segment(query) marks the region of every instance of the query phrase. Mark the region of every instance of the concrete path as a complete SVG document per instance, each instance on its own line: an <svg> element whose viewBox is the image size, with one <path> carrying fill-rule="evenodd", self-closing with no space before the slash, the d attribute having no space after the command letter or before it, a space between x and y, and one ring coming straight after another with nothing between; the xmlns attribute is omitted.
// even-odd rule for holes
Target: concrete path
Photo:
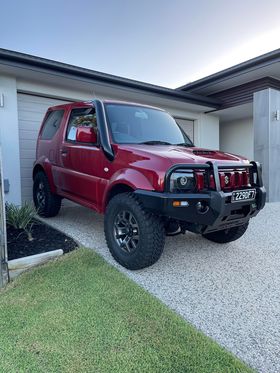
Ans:
<svg viewBox="0 0 280 373"><path fill-rule="evenodd" d="M160 260L152 267L139 271L132 272L124 269L113 260L105 244L103 232L103 217L87 209L80 207L63 207L58 217L47 219L48 223L70 235L85 246L93 248L108 261L161 300L191 323L260 372L267 373L280 373L280 203L267 204L267 206L257 217L253 219L245 236L233 243L221 245L212 243L192 233L167 239L164 252Z"/></svg>

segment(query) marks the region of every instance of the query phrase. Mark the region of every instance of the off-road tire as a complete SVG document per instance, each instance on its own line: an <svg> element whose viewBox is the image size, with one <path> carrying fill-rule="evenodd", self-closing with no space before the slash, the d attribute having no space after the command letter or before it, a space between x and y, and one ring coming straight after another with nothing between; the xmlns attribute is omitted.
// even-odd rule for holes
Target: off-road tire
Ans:
<svg viewBox="0 0 280 373"><path fill-rule="evenodd" d="M33 189L33 199L35 207L39 215L43 217L53 217L57 215L61 207L61 197L58 196L52 193L50 187L48 179L44 172L39 172L34 176ZM43 188L42 192L45 198L44 204L40 203L38 195L39 188Z"/></svg>
<svg viewBox="0 0 280 373"><path fill-rule="evenodd" d="M105 215L104 228L106 241L110 251L115 260L123 266L131 270L138 270L152 265L159 259L163 251L165 240L165 234L164 225L161 218L145 210L133 192L119 194L113 197L108 204ZM138 232L139 240L133 252L125 252L117 242L115 230L115 222L119 215L122 211L133 215L138 226Z"/></svg>
<svg viewBox="0 0 280 373"><path fill-rule="evenodd" d="M226 243L234 241L240 238L246 231L248 227L249 223L246 223L246 224L239 226L223 230L221 230L205 234L202 236L209 240L218 243Z"/></svg>

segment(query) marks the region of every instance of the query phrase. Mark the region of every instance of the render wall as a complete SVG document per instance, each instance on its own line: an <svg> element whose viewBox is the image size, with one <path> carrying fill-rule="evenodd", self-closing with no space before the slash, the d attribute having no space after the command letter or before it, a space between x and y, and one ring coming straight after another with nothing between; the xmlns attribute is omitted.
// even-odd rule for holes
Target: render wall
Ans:
<svg viewBox="0 0 280 373"><path fill-rule="evenodd" d="M263 181L267 191L267 200L271 202L280 201L280 132L280 91L273 89L267 89L254 93L254 148L255 160L261 163L263 168Z"/></svg>
<svg viewBox="0 0 280 373"><path fill-rule="evenodd" d="M3 174L5 179L9 182L9 193L5 194L6 201L21 204L21 191L20 168L19 143L18 113L17 110L17 94L16 79L12 77L0 75L0 94L4 96L3 105L0 109L0 140L2 155Z"/></svg>
<svg viewBox="0 0 280 373"><path fill-rule="evenodd" d="M220 122L220 148L222 151L244 156L250 160L254 160L254 137L253 118L248 118L246 119L236 120L228 122Z"/></svg>

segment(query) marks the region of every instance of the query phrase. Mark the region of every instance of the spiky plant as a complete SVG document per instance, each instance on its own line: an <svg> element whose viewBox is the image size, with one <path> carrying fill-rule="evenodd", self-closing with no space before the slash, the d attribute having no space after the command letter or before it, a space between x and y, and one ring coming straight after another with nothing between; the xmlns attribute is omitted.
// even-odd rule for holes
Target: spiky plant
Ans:
<svg viewBox="0 0 280 373"><path fill-rule="evenodd" d="M6 221L7 225L9 225L15 228L15 229L22 230L27 234L29 240L32 241L33 239L32 235L32 231L34 224L34 219L36 215L37 212L35 208L31 204L27 203L25 203L21 206L17 206L13 204L7 203L6 204Z"/></svg>

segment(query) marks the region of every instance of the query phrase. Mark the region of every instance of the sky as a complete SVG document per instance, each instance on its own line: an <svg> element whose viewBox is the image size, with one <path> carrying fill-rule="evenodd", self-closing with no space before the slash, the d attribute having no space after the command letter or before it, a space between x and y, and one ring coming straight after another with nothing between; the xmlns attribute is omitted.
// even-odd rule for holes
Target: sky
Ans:
<svg viewBox="0 0 280 373"><path fill-rule="evenodd" d="M0 0L0 47L51 59L111 74L171 88L175 88L270 51L280 48L280 0L170 0L82 0L78 1L64 0Z"/></svg>

